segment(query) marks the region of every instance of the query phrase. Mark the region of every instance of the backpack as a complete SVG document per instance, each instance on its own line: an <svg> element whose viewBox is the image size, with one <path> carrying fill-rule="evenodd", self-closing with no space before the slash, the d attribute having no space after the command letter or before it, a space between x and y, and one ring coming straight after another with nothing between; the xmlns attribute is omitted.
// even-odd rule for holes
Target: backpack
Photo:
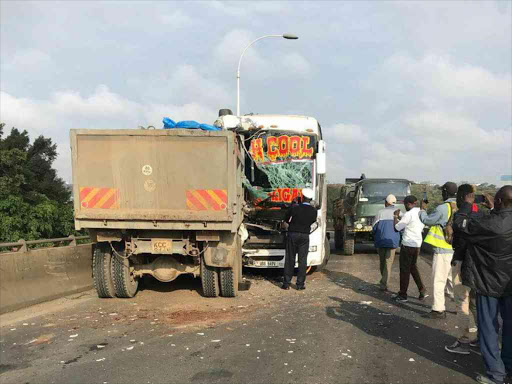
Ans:
<svg viewBox="0 0 512 384"><path fill-rule="evenodd" d="M453 218L458 209L456 203L457 202L448 202L449 216L448 222L446 224L443 228L443 232L446 243L451 244L452 244L453 240Z"/></svg>

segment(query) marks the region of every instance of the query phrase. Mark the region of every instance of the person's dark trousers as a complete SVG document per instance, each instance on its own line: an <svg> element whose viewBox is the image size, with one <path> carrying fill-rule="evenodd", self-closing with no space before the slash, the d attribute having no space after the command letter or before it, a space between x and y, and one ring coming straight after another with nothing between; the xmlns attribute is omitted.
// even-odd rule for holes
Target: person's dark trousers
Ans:
<svg viewBox="0 0 512 384"><path fill-rule="evenodd" d="M512 296L498 298L477 294L477 304L478 332L481 353L485 364L487 376L492 380L498 383L502 383L507 373L512 375ZM498 316L500 313L503 320L502 333L502 348L500 355L499 342L499 331Z"/></svg>
<svg viewBox="0 0 512 384"><path fill-rule="evenodd" d="M305 234L296 232L288 232L287 236L286 249L284 272L284 285L290 286L293 275L296 255L298 254L298 271L296 285L300 287L304 286L306 277L307 261L307 257L309 249L309 234Z"/></svg>
<svg viewBox="0 0 512 384"><path fill-rule="evenodd" d="M420 293L425 292L425 287L422 281L419 271L417 267L417 260L419 255L420 249L415 247L410 247L402 245L400 251L399 263L400 265L400 287L399 296L407 299L407 294L410 278L411 274L412 275Z"/></svg>

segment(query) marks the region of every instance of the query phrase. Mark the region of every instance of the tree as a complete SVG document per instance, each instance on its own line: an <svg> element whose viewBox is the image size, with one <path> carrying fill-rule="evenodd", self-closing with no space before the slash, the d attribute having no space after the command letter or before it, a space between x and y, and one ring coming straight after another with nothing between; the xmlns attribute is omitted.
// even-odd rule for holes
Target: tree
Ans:
<svg viewBox="0 0 512 384"><path fill-rule="evenodd" d="M12 128L10 134L4 138L4 130L5 124L0 124L0 242L18 241L21 237L26 240L67 236L73 233L73 208L70 200L71 193L52 165L57 157L57 148L51 139L40 136L31 144L28 132Z"/></svg>

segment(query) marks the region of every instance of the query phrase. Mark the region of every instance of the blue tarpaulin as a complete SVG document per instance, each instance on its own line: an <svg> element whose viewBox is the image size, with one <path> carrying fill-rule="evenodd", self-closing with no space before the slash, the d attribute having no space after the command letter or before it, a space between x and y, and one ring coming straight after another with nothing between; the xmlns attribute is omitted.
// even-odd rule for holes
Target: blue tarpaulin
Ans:
<svg viewBox="0 0 512 384"><path fill-rule="evenodd" d="M186 129L199 129L209 131L218 131L222 129L211 125L205 124L201 124L195 121L181 121L177 123L168 117L164 117L163 121L164 129L179 129L177 128Z"/></svg>

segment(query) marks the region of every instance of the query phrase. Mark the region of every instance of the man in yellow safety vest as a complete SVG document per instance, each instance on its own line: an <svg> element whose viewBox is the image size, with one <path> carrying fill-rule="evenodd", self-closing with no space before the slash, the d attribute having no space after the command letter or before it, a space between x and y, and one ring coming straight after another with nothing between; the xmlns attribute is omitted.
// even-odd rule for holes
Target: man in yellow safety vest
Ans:
<svg viewBox="0 0 512 384"><path fill-rule="evenodd" d="M419 216L421 222L431 227L424 241L432 246L434 254L432 268L433 292L433 301L432 310L428 317L434 319L441 319L446 318L445 307L445 289L448 281L450 285L452 278L452 268L451 263L453 256L453 250L452 245L446 242L444 235L444 228L453 214L453 208L456 203L457 185L452 182L446 182L441 188L443 198L444 202L435 208L435 209L430 215L425 211L426 203L422 200Z"/></svg>

